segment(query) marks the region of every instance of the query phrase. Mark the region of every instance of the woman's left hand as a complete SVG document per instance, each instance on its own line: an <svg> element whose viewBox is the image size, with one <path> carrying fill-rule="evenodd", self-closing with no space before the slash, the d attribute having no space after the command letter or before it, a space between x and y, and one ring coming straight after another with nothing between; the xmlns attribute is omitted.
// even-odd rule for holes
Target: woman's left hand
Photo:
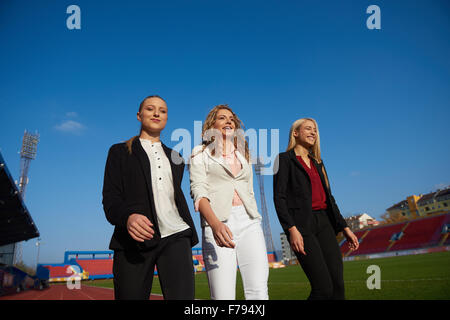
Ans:
<svg viewBox="0 0 450 320"><path fill-rule="evenodd" d="M358 249L359 247L359 243L358 239L354 233L349 229L351 228L346 227L343 231L343 233L346 238L349 245L349 249L352 251L354 251Z"/></svg>

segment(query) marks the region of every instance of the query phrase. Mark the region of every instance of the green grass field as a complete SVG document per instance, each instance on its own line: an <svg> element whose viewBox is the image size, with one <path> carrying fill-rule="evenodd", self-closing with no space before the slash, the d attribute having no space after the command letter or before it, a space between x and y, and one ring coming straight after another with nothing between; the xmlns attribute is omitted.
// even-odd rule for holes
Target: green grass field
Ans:
<svg viewBox="0 0 450 320"><path fill-rule="evenodd" d="M416 299L423 300L450 300L450 252L439 252L426 254L344 262L344 276L346 288L346 298L350 300L412 300ZM269 280L269 299L274 300L303 300L308 297L310 290L309 282L300 266L296 265L280 269L270 269ZM380 267L381 273L381 289L375 289L369 290L366 283L369 275L366 268L371 265L376 265ZM209 299L209 289L205 273L197 273L196 278L196 299ZM86 284L113 288L112 280L98 280L86 283ZM245 300L240 275L238 275L236 296L237 300ZM159 282L155 277L152 293L161 294Z"/></svg>

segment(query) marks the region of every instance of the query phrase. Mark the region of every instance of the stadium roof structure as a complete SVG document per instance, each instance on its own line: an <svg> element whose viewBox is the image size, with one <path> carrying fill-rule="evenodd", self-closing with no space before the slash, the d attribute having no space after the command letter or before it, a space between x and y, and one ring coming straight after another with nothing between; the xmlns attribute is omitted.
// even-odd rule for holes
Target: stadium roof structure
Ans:
<svg viewBox="0 0 450 320"><path fill-rule="evenodd" d="M444 199L449 197L450 195L450 187L447 188L442 190L439 190L436 194L436 196L435 196L437 200L440 200L442 198L443 201Z"/></svg>
<svg viewBox="0 0 450 320"><path fill-rule="evenodd" d="M436 194L436 192L433 192L423 195L422 196L417 202L418 205L425 204L427 203L427 201L433 202L433 199Z"/></svg>
<svg viewBox="0 0 450 320"><path fill-rule="evenodd" d="M389 211L395 209L399 209L408 208L408 204L407 200L403 200L400 202L395 204L387 209L385 210Z"/></svg>
<svg viewBox="0 0 450 320"><path fill-rule="evenodd" d="M39 232L28 210L25 205L16 185L7 167L3 157L0 152L0 246L31 239L39 236Z"/></svg>

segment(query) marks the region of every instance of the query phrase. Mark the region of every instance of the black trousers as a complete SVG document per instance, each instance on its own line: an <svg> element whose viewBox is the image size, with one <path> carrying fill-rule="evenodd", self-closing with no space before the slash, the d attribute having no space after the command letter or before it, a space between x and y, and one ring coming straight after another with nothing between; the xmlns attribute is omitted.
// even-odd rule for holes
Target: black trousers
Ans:
<svg viewBox="0 0 450 320"><path fill-rule="evenodd" d="M295 253L300 264L311 284L311 292L307 300L325 300L345 299L345 295L343 273L343 261L341 252L327 214L323 209L319 211L313 211L314 218L312 225L312 234L302 235L304 243L304 248L306 255L296 252Z"/></svg>
<svg viewBox="0 0 450 320"><path fill-rule="evenodd" d="M193 259L192 260L191 241L192 232L190 228L186 230L161 239L159 243L155 247L145 251L115 251L113 263L114 286L115 300L148 300L150 296L153 281L155 264L156 265L159 279L163 294L165 300L194 300L195 295Z"/></svg>

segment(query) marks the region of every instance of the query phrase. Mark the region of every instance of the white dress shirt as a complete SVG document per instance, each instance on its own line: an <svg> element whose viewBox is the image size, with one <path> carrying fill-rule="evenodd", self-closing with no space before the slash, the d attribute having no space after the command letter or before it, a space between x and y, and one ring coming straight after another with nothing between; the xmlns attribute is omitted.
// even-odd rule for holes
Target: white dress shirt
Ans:
<svg viewBox="0 0 450 320"><path fill-rule="evenodd" d="M148 140L140 138L141 144L148 156L150 164L153 195L161 237L166 237L189 228L186 222L180 216L175 202L174 195L173 180L170 162L165 153L160 142L152 142Z"/></svg>

